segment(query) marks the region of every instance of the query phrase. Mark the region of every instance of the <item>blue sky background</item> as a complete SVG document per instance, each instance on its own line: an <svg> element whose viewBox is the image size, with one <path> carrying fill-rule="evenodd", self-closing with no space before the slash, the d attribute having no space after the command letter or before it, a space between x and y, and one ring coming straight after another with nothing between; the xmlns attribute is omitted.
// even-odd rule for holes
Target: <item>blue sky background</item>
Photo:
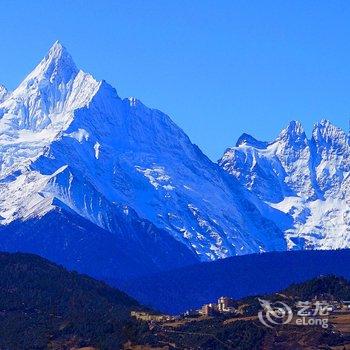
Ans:
<svg viewBox="0 0 350 350"><path fill-rule="evenodd" d="M67 48L80 68L91 73L98 79L105 79L115 87L121 97L135 96L148 105L164 111L215 161L227 147L234 144L241 133L248 132L260 139L271 140L292 119L301 120L309 133L315 121L327 118L347 130L350 111L350 2L333 0L285 1L223 1L190 0L186 1L138 1L134 0L116 1L15 1L1 0L0 5L0 82L12 90L46 53L55 40L59 39Z"/></svg>

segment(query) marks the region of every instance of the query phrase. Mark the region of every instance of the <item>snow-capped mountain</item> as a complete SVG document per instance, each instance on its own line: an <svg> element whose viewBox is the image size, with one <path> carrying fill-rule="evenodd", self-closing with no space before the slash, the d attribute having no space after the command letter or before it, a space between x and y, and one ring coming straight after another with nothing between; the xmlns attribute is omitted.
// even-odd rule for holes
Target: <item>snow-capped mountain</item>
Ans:
<svg viewBox="0 0 350 350"><path fill-rule="evenodd" d="M0 84L0 103L5 99L7 94L8 94L8 92L5 86L4 86Z"/></svg>
<svg viewBox="0 0 350 350"><path fill-rule="evenodd" d="M29 250L60 262L72 264L81 271L89 263L95 275L97 269L109 269L122 253L142 259L157 268L171 267L199 260L208 260L246 253L287 249L282 231L268 216L280 216L279 211L269 207L204 155L172 120L160 111L148 108L135 98L121 99L114 88L104 81L99 81L78 69L69 52L57 41L47 55L13 92L0 90L0 177L0 249ZM91 254L95 254L98 246L99 256L91 259ZM113 273L104 271L105 276ZM98 264L102 258L104 265Z"/></svg>
<svg viewBox="0 0 350 350"><path fill-rule="evenodd" d="M245 133L240 137L235 147L227 149L219 163L221 167L236 178L239 182L271 207L287 214L284 220L280 218L274 222L284 231L289 249L334 249L350 247L350 156L349 135L326 120L315 125L310 140L306 135L300 123L293 120L280 134L274 142L262 142Z"/></svg>

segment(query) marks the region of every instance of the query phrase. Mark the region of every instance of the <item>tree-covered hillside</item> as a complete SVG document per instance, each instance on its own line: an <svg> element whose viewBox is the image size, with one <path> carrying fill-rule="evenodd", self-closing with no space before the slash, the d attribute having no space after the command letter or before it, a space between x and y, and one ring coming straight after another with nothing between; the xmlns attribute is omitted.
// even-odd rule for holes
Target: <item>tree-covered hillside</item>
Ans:
<svg viewBox="0 0 350 350"><path fill-rule="evenodd" d="M33 255L17 253L16 254L0 253L0 346L1 350L40 349L61 349L86 346L95 346L102 349L118 349L125 340L123 333L123 328L130 320L130 309L139 309L139 304L125 294L91 278L74 272L69 272L65 269L46 260Z"/></svg>
<svg viewBox="0 0 350 350"><path fill-rule="evenodd" d="M325 251L298 251L274 252L233 257L212 262L198 264L153 275L130 280L123 284L110 282L145 305L149 305L155 309L174 314L182 312L188 309L197 308L209 301L216 301L220 296L225 295L238 299L249 296L273 293L284 289L294 283L300 283L324 275L335 275L350 279L350 249L345 250Z"/></svg>

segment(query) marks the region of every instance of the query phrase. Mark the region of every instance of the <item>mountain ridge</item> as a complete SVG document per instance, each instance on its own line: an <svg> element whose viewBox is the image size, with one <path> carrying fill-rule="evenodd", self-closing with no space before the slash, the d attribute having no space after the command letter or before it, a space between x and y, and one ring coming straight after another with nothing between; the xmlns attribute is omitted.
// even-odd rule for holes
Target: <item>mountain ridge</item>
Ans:
<svg viewBox="0 0 350 350"><path fill-rule="evenodd" d="M131 298L124 293L90 277L66 270L66 269L36 255L20 253L13 254L0 252L0 297L1 303L0 326L1 332L0 343L1 349L53 349L57 350L79 348L91 346L101 349L121 349L128 338L125 328L129 324L134 325L129 313L134 310L147 310L135 300Z"/></svg>
<svg viewBox="0 0 350 350"><path fill-rule="evenodd" d="M0 232L0 245L3 250L24 248L20 241L24 234L30 245L25 248L41 247L36 253L52 259L53 244L39 221L44 220L52 212L69 212L71 221L67 223L69 237L64 234L68 242L76 242L87 255L74 263L75 268L85 271L84 262L90 261L87 247L93 247L96 232L107 232L113 236L100 249L110 252L110 243L115 249L115 255L110 257L111 265L103 265L109 274L113 271L112 261L116 261L122 247L130 254L130 264L134 266L132 255L138 256L141 272L146 265L151 269L165 270L199 261L208 261L236 255L312 247L329 249L348 246L348 240L334 244L335 233L330 237L318 232L310 241L321 241L320 246L305 243L308 238L294 232L293 227L313 209L296 206L296 215L290 212L281 201L296 192L310 198L330 192L327 177L330 171L323 161L318 188L312 185L316 181L308 155L316 152L322 158L312 158L312 162L319 165L336 146L344 155L349 151L340 144L345 140L338 130L326 123L321 123L314 137L317 141L311 148L300 125L294 122L272 143L261 142L247 135L240 139L238 147L229 149L220 164L213 163L168 116L158 110L149 108L135 98L120 98L115 88L103 80L97 81L93 76L78 69L69 52L57 41L36 68L10 93L6 92L0 101ZM64 253L57 263L74 262L62 239L58 250ZM258 154L264 154L266 150L281 157L271 159L265 155L256 165L256 171L250 169ZM348 160L333 152L346 174ZM259 183L255 189L244 179L253 174ZM301 160L304 173L291 176L299 163L294 160ZM58 235L63 230L57 226L51 236ZM40 235L33 231L33 227L41 227ZM73 223L83 221L83 230ZM18 226L24 225L22 230L13 230ZM142 266L142 256L146 264ZM332 176L337 179L336 171Z"/></svg>
<svg viewBox="0 0 350 350"><path fill-rule="evenodd" d="M221 167L240 181L243 185L267 204L286 214L290 221L284 230L289 249L333 249L350 247L350 212L348 208L350 201L349 185L350 157L349 135L326 119L314 125L311 138L307 137L300 122L291 122L279 135L274 141L265 143L263 147L258 147L254 144L245 143L228 149L219 162Z"/></svg>
<svg viewBox="0 0 350 350"><path fill-rule="evenodd" d="M180 242L193 258L204 261L228 256L253 252L286 249L282 231L269 219L262 214L264 210L273 211L207 158L179 127L166 115L158 110L148 108L135 98L121 99L114 88L104 81L97 81L89 74L78 69L69 53L60 43L56 42L45 57L23 82L0 103L0 147L2 165L0 171L0 210L2 229L9 230L12 222L44 217L58 206L64 206L95 225L116 235L127 235L127 230L120 232L118 222L130 222L128 218L129 212L135 212L138 218L152 223L158 229ZM129 247L147 237L147 227L130 240ZM123 208L116 222L114 213L115 206ZM167 264L159 262L159 268L166 268Z"/></svg>
<svg viewBox="0 0 350 350"><path fill-rule="evenodd" d="M324 275L336 275L350 279L350 272L348 267L350 263L350 249L325 251L320 250L308 251L289 251L242 255L214 261L198 263L172 270L161 272L138 278L132 278L119 284L110 279L109 284L115 285L145 305L161 311L176 314L192 309L197 309L210 301L214 301L222 296L226 296L237 299L263 294L273 293L283 289L294 283L301 283L307 280Z"/></svg>

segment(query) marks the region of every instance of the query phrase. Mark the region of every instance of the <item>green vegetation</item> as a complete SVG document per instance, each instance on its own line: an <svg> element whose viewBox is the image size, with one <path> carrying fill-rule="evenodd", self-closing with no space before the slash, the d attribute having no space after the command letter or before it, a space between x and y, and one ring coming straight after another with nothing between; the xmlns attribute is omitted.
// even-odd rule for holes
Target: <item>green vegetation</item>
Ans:
<svg viewBox="0 0 350 350"><path fill-rule="evenodd" d="M242 321L238 321L227 324L225 324L219 319L213 319L197 322L193 322L182 327L178 330L188 334L180 336L177 334L169 335L170 341L176 343L179 348L194 348L220 350L226 349L249 350L259 349L265 335L266 331L262 325L256 322Z"/></svg>
<svg viewBox="0 0 350 350"><path fill-rule="evenodd" d="M331 298L337 300L350 300L350 284L345 278L334 276L320 276L322 277L315 278L306 282L292 285L283 292L285 295L297 297L303 300L310 300L316 297L321 298Z"/></svg>
<svg viewBox="0 0 350 350"><path fill-rule="evenodd" d="M256 316L261 307L256 297L250 297L237 301L235 306L245 311L243 315L222 315L211 318L197 318L186 320L175 320L176 326L162 322L143 322L130 318L130 310L146 310L134 300L123 293L89 277L71 272L46 260L33 255L18 253L14 254L0 253L0 350L62 350L89 346L103 350L122 350L125 343L143 345L146 350L150 346L159 347L169 344L174 344L176 349L185 349L222 350L226 349L251 350L264 348L293 349L306 345L316 348L350 344L350 334L343 334L333 328L307 327L292 325L279 326L274 329L264 327L258 320ZM327 276L311 280L304 283L292 285L280 293L261 297L273 301L285 298L289 301L302 300L310 300L315 297L338 300L350 300L350 285L347 280L334 276Z"/></svg>
<svg viewBox="0 0 350 350"><path fill-rule="evenodd" d="M26 349L63 349L75 346L96 346L102 349L118 349L125 340L123 328L130 320L129 315L131 309L139 308L139 304L125 294L91 278L73 272L69 272L63 268L36 256L27 254L12 254L0 253L0 346L1 350Z"/></svg>

